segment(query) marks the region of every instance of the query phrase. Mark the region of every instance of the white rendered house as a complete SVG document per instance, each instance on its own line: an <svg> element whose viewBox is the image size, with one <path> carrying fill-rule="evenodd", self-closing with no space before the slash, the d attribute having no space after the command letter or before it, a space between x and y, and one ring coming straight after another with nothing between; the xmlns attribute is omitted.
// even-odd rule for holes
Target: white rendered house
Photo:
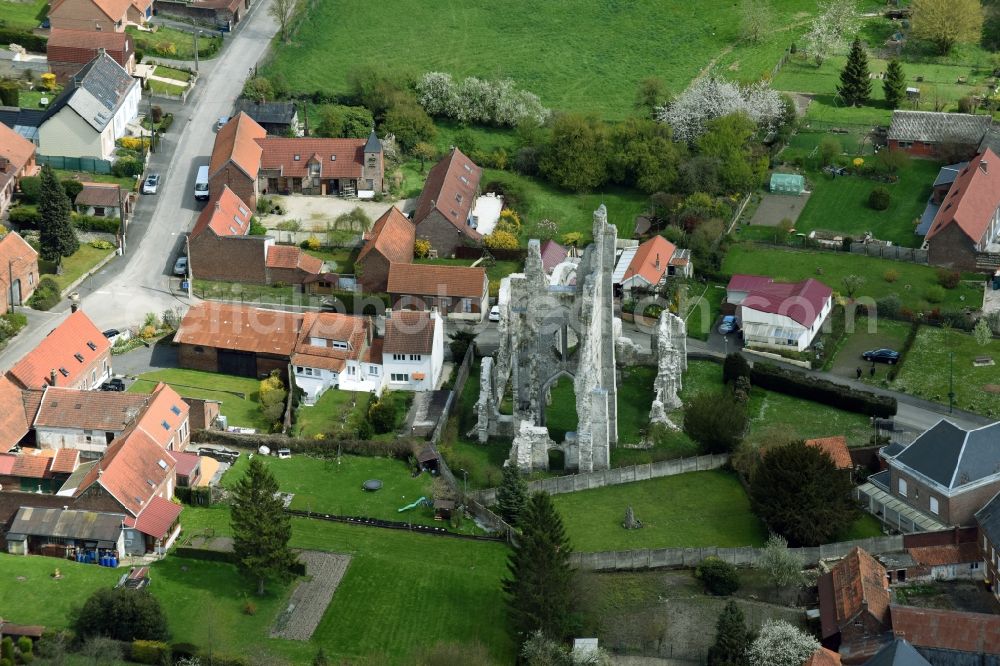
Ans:
<svg viewBox="0 0 1000 666"><path fill-rule="evenodd" d="M416 391L434 390L441 376L444 351L444 325L437 311L393 311L387 315L384 343L382 352L383 366L386 384L390 389Z"/></svg>
<svg viewBox="0 0 1000 666"><path fill-rule="evenodd" d="M811 279L795 283L779 283L767 277L747 275L734 275L727 287L727 302L736 306L735 315L742 329L744 341L747 346L802 351L810 345L832 309L832 290L822 283Z"/></svg>

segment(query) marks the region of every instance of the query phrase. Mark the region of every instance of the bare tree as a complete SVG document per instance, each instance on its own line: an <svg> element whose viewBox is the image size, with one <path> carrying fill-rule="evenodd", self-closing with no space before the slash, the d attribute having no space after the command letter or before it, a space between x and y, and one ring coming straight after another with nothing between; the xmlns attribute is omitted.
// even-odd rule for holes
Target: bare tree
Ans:
<svg viewBox="0 0 1000 666"><path fill-rule="evenodd" d="M747 42L756 43L761 42L773 22L774 16L771 5L767 0L742 0L740 8L741 18L741 35Z"/></svg>
<svg viewBox="0 0 1000 666"><path fill-rule="evenodd" d="M288 41L289 36L288 31L291 20L295 12L297 4L297 0L274 0L269 9L269 14L279 22L279 29L282 41Z"/></svg>

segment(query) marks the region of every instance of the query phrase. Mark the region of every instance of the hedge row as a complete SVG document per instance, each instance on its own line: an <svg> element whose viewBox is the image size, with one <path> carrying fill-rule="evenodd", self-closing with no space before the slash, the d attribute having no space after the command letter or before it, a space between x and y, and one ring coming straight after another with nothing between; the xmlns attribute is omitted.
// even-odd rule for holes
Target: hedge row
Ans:
<svg viewBox="0 0 1000 666"><path fill-rule="evenodd" d="M898 375L906 358L916 339L920 327L920 323L912 323L902 346L899 359L895 366L888 371L888 377L889 381L893 381Z"/></svg>
<svg viewBox="0 0 1000 666"><path fill-rule="evenodd" d="M751 368L750 379L752 384L761 388L778 392L813 401L844 410L887 419L897 413L897 402L894 397L878 395L873 393L852 388L783 368L770 363L758 361Z"/></svg>
<svg viewBox="0 0 1000 666"><path fill-rule="evenodd" d="M173 550L173 556L197 560L229 563L235 565L237 562L235 554L230 551L221 551L179 546ZM298 576L304 576L306 573L306 565L300 561L296 561L290 568L291 573Z"/></svg>
<svg viewBox="0 0 1000 666"><path fill-rule="evenodd" d="M45 53L47 48L47 38L39 36L27 31L23 31L10 28L0 27L0 44L17 44L32 52L39 53Z"/></svg>
<svg viewBox="0 0 1000 666"><path fill-rule="evenodd" d="M76 214L74 214L72 220L73 226L78 229L84 231L114 233L119 231L121 223L118 217L104 217Z"/></svg>
<svg viewBox="0 0 1000 666"><path fill-rule="evenodd" d="M177 486L175 489L175 495L177 499L186 504L196 506L210 506L212 503L212 489L209 487L201 486L195 487Z"/></svg>
<svg viewBox="0 0 1000 666"><path fill-rule="evenodd" d="M420 442L409 438L401 438L385 441L327 437L319 440L291 437L279 434L238 434L215 430L200 430L193 433L191 440L199 444L209 443L256 450L261 446L266 446L273 451L280 448L286 448L295 453L323 456L336 456L338 452L363 456L380 456L397 458L404 461L413 455Z"/></svg>

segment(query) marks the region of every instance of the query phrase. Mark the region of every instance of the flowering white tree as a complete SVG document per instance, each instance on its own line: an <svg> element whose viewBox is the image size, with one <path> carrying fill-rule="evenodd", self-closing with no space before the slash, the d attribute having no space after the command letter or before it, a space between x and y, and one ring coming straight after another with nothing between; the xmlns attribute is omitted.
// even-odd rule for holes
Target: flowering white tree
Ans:
<svg viewBox="0 0 1000 666"><path fill-rule="evenodd" d="M784 103L779 94L763 82L742 86L734 82L709 78L702 78L695 81L671 103L656 110L656 119L671 126L675 138L691 142L704 133L706 123L712 119L740 112L744 113L762 129L771 129L783 114Z"/></svg>
<svg viewBox="0 0 1000 666"><path fill-rule="evenodd" d="M529 119L541 124L549 117L550 111L543 106L537 96L529 92L517 89L511 79L487 80L469 76L456 83L448 73L428 72L420 78L416 85L419 102L429 114L453 118L461 122L466 122L513 126L524 120Z"/></svg>
<svg viewBox="0 0 1000 666"><path fill-rule="evenodd" d="M815 59L818 66L832 54L844 47L850 36L854 33L858 23L858 14L855 0L831 0L820 5L821 10L811 25L810 29L803 38L803 49Z"/></svg>
<svg viewBox="0 0 1000 666"><path fill-rule="evenodd" d="M801 631L787 622L780 620L768 620L763 625L758 636L749 647L747 654L749 666L800 666L821 646L814 637Z"/></svg>

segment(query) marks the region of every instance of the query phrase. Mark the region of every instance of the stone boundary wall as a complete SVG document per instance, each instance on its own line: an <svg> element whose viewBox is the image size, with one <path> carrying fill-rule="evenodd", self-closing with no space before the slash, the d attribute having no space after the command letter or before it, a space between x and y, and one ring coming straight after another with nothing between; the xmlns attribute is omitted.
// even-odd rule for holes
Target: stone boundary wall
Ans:
<svg viewBox="0 0 1000 666"><path fill-rule="evenodd" d="M728 454L718 454L663 461L659 462L538 480L527 482L529 492L546 492L550 494L560 494L675 475L688 472L718 469L727 463L729 459ZM497 489L486 489L469 494L481 504L488 506L495 503Z"/></svg>
<svg viewBox="0 0 1000 666"><path fill-rule="evenodd" d="M571 563L578 569L593 571L622 571L664 568L693 568L706 558L716 557L736 566L753 566L763 554L764 548L748 547L731 548L707 547L699 548L671 548L597 552L574 552L571 556ZM902 534L827 544L817 547L789 549L802 555L805 565L814 565L821 559L844 557L856 545L873 555L904 550L904 540Z"/></svg>

